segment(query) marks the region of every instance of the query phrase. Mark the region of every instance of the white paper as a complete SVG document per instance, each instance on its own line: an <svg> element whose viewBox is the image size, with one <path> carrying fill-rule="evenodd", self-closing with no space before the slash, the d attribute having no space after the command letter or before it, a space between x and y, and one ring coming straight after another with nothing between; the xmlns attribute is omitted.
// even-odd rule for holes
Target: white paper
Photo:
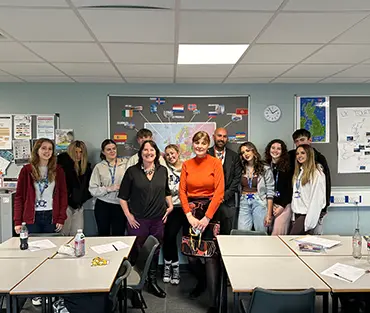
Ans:
<svg viewBox="0 0 370 313"><path fill-rule="evenodd" d="M14 139L28 139L28 140L32 139L32 116L30 115L15 115L14 118Z"/></svg>
<svg viewBox="0 0 370 313"><path fill-rule="evenodd" d="M0 149L3 150L8 150L12 148L12 119L11 115L4 115L0 116Z"/></svg>
<svg viewBox="0 0 370 313"><path fill-rule="evenodd" d="M362 107L353 108L337 108L338 132L338 173L370 173L370 108Z"/></svg>
<svg viewBox="0 0 370 313"><path fill-rule="evenodd" d="M51 249L56 247L56 245L49 240L47 239L43 239L45 240L41 240L33 241L29 242L29 250L33 252L47 249Z"/></svg>
<svg viewBox="0 0 370 313"><path fill-rule="evenodd" d="M0 157L0 171L4 174L6 173L6 169L7 169L10 163L9 161L4 158Z"/></svg>
<svg viewBox="0 0 370 313"><path fill-rule="evenodd" d="M19 161L23 161L27 162L28 158L29 160L31 156L31 148L30 141L28 140L13 140L13 151L15 162Z"/></svg>
<svg viewBox="0 0 370 313"><path fill-rule="evenodd" d="M297 238L296 241L298 242L302 242L311 244L320 245L324 247L325 248L331 248L341 243L341 241L333 240L328 239L316 236L304 236L306 237Z"/></svg>
<svg viewBox="0 0 370 313"><path fill-rule="evenodd" d="M54 129L55 131L54 120L54 116L38 116L36 117L37 127L37 139L42 138L47 138L51 140L55 140L55 134Z"/></svg>
<svg viewBox="0 0 370 313"><path fill-rule="evenodd" d="M117 250L121 250L129 247L128 245L120 241L116 241L108 244L105 244L94 246L91 247L92 250L99 254L103 254L105 253L112 252L116 251L115 247Z"/></svg>
<svg viewBox="0 0 370 313"><path fill-rule="evenodd" d="M361 276L365 274L365 270L361 268L354 267L349 265L338 263L337 263L332 266L321 273L323 275L338 279L349 283L352 283L359 279Z"/></svg>

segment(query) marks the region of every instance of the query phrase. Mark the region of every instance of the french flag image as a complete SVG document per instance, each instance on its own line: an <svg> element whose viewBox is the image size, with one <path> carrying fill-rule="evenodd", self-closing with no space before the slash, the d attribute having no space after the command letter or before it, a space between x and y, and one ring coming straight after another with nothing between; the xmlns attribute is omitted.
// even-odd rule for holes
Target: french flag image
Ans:
<svg viewBox="0 0 370 313"><path fill-rule="evenodd" d="M172 107L172 111L175 113L184 113L184 105L180 104L174 104Z"/></svg>

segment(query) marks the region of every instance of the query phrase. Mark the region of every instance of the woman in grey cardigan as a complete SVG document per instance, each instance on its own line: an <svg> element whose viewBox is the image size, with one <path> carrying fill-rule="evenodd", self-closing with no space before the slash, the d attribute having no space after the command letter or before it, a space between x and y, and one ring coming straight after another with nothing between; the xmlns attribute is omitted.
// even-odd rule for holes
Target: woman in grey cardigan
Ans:
<svg viewBox="0 0 370 313"><path fill-rule="evenodd" d="M274 193L274 179L272 171L270 167L264 164L254 144L250 142L245 142L239 146L239 152L242 164L243 172L241 179L241 191L240 206L238 222L238 229L245 230L251 230L253 226L256 231L266 231L267 227L271 225Z"/></svg>

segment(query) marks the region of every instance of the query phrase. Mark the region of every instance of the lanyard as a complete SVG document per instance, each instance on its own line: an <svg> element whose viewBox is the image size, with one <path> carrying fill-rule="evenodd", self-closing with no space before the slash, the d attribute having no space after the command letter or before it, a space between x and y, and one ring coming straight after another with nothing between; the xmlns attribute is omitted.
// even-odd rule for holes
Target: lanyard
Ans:
<svg viewBox="0 0 370 313"><path fill-rule="evenodd" d="M44 198L43 197L43 195L44 191L48 188L48 178L46 177L37 182L39 191L40 193L40 199Z"/></svg>
<svg viewBox="0 0 370 313"><path fill-rule="evenodd" d="M114 167L113 165L113 170L111 170L111 167L108 161L107 160L108 166L108 168L110 173L112 185L114 185L115 180L115 176L117 163L117 159L116 159Z"/></svg>
<svg viewBox="0 0 370 313"><path fill-rule="evenodd" d="M251 177L249 176L250 174L250 172L248 172L247 180L248 182L249 189L252 189L253 181L253 173Z"/></svg>
<svg viewBox="0 0 370 313"><path fill-rule="evenodd" d="M179 183L180 180L180 176L176 174L173 168L171 167L173 166L168 166L172 173L175 178L174 181L173 179L175 185Z"/></svg>
<svg viewBox="0 0 370 313"><path fill-rule="evenodd" d="M301 186L301 180L303 173L303 171L301 167L300 172L298 176L295 184L296 186L296 190L299 194L300 184Z"/></svg>

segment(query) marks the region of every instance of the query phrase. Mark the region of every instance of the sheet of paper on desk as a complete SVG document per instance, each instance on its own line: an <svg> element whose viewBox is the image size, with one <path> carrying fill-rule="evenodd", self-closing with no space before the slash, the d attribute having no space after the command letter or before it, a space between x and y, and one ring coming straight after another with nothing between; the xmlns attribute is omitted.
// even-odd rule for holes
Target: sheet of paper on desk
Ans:
<svg viewBox="0 0 370 313"><path fill-rule="evenodd" d="M116 250L120 250L124 249L129 248L129 247L130 246L125 243L121 241L116 241L111 244L113 245L118 249Z"/></svg>
<svg viewBox="0 0 370 313"><path fill-rule="evenodd" d="M325 248L331 248L341 243L341 242L336 240L332 240L316 236L304 236L306 237L302 237L295 239L298 242L303 242L312 244L316 245L320 245L324 247Z"/></svg>
<svg viewBox="0 0 370 313"><path fill-rule="evenodd" d="M56 247L56 245L49 240L47 239L43 239L45 240L41 240L33 241L29 242L29 250L32 252L48 249L51 249Z"/></svg>
<svg viewBox="0 0 370 313"><path fill-rule="evenodd" d="M323 275L338 279L343 281L350 282L354 282L360 278L361 276L365 274L365 270L361 268L354 267L349 265L338 263L337 263L332 266L321 273Z"/></svg>
<svg viewBox="0 0 370 313"><path fill-rule="evenodd" d="M111 243L94 246L91 247L92 250L99 254L105 254L103 253L113 252L119 250L124 249L128 247L128 245L120 241L116 241Z"/></svg>

